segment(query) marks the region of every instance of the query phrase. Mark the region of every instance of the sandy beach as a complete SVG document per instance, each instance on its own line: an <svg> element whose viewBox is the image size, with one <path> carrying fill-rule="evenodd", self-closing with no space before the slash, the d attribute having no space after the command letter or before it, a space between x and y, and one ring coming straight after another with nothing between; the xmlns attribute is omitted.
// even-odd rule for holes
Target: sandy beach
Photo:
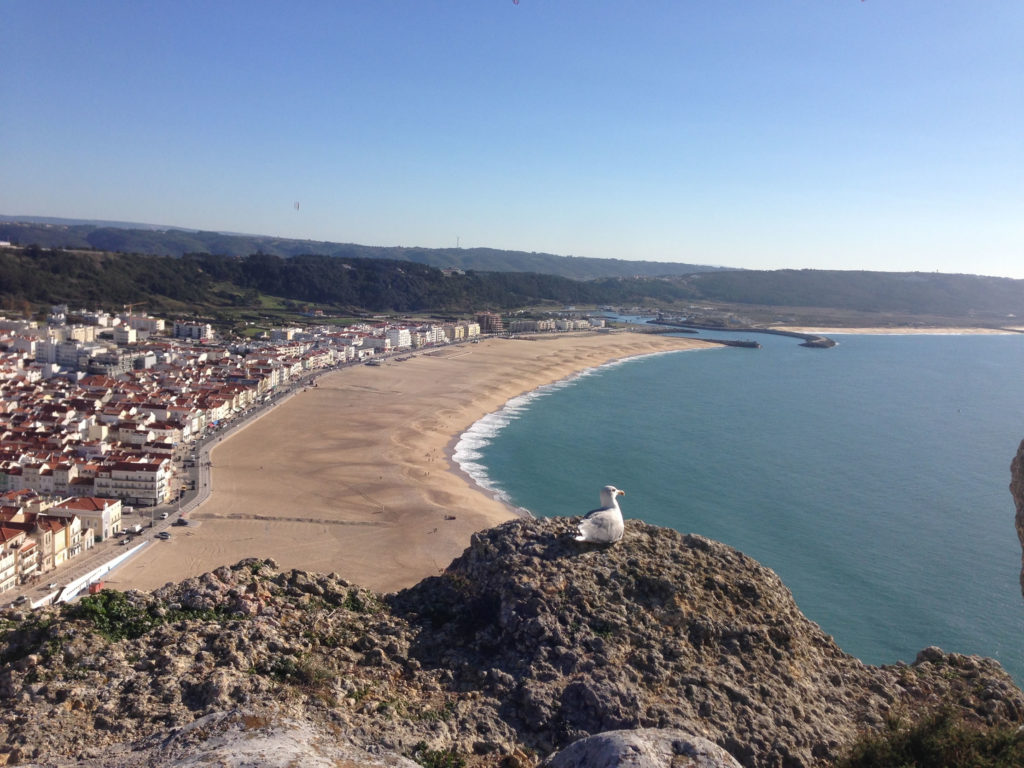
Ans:
<svg viewBox="0 0 1024 768"><path fill-rule="evenodd" d="M516 512L472 484L450 460L454 440L479 418L502 407L509 399L587 368L633 355L704 347L706 343L692 339L633 333L593 333L520 339L494 339L425 353L377 367L358 366L321 376L317 386L301 392L212 449L213 494L167 542L157 542L109 575L107 584L120 589L151 589L251 557L272 557L281 567L336 573L354 583L382 592L401 589L439 572L466 548L473 533L512 518Z"/></svg>

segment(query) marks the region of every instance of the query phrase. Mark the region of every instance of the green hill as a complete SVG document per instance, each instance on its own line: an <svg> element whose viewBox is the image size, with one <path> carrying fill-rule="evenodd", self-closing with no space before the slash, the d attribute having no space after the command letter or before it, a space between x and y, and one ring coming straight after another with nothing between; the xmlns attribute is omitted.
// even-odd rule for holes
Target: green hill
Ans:
<svg viewBox="0 0 1024 768"><path fill-rule="evenodd" d="M534 306L593 305L655 306L716 322L705 311L709 304L718 312L731 312L737 325L782 322L789 313L814 322L833 322L842 315L860 323L907 322L909 318L936 324L1011 325L1024 315L1024 280L963 275L800 270L706 272L677 277L604 278L584 281L549 274L468 270L454 273L417 262L310 254L282 257L258 252L242 257L192 253L182 257L31 248L0 249L0 301L9 308L55 303L116 308L130 302L145 301L151 311L177 312L222 307L262 307L267 297L344 312L468 312L481 309L510 310Z"/></svg>
<svg viewBox="0 0 1024 768"><path fill-rule="evenodd" d="M200 231L57 219L31 220L0 216L0 239L23 245L34 244L44 248L84 249L153 255L182 256L190 252L241 257L256 253L285 257L313 254L341 257L409 261L437 267L506 272L534 272L584 280L603 277L664 276L689 274L719 268L690 264L563 256L553 254L480 248L467 249L455 248L388 247Z"/></svg>

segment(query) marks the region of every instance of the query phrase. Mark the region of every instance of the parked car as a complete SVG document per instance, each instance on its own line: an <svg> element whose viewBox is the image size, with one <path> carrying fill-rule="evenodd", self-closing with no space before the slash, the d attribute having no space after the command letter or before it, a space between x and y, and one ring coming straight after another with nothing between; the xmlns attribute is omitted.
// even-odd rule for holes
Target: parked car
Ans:
<svg viewBox="0 0 1024 768"><path fill-rule="evenodd" d="M162 519L166 519L169 517L169 513L165 511L160 514L160 518Z"/></svg>
<svg viewBox="0 0 1024 768"><path fill-rule="evenodd" d="M157 537L162 539L167 540L171 538L171 534L166 531L162 531L157 534Z"/></svg>
<svg viewBox="0 0 1024 768"><path fill-rule="evenodd" d="M179 518L174 521L173 525L178 526L189 526L189 521L184 518Z"/></svg>

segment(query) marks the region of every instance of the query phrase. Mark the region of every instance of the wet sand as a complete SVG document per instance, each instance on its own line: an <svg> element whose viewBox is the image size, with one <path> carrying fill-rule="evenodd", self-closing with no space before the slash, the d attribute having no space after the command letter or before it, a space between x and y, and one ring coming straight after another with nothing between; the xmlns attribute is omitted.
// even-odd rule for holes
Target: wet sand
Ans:
<svg viewBox="0 0 1024 768"><path fill-rule="evenodd" d="M151 589L251 557L271 557L282 567L336 573L355 584L385 592L401 589L439 572L468 546L472 533L515 517L516 511L482 491L451 463L452 442L480 417L501 408L509 399L592 366L634 355L707 346L694 339L632 333L593 333L518 339L495 339L419 354L403 362L389 362L379 367L357 366L322 376L317 382L212 449L213 495L191 515L189 527L173 527L171 541L157 542L109 575L107 584L118 589Z"/></svg>

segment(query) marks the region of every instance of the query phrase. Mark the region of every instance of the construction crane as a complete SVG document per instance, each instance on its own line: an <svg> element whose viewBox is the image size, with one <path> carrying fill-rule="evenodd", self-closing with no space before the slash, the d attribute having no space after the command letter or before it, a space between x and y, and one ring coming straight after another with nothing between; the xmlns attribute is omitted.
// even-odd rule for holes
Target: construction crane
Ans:
<svg viewBox="0 0 1024 768"><path fill-rule="evenodd" d="M132 308L136 306L140 306L145 304L147 302L136 302L132 303L124 304L123 307L127 312L130 317L132 314Z"/></svg>

